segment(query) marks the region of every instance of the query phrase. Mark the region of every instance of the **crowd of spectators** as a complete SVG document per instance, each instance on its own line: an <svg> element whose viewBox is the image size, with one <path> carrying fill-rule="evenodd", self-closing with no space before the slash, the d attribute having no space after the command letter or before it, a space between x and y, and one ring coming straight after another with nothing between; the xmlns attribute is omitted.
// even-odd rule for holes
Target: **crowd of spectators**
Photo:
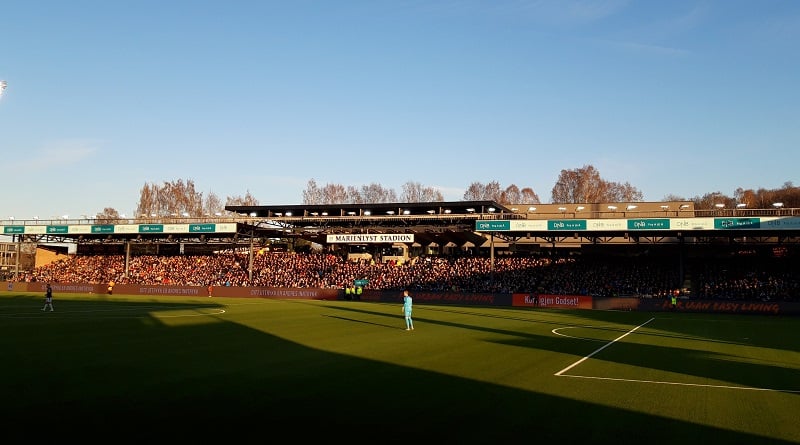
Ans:
<svg viewBox="0 0 800 445"><path fill-rule="evenodd" d="M72 256L37 268L23 279L30 281L93 283L204 286L245 286L295 288L346 288L356 280L367 280L367 289L394 290L409 288L413 290L506 293L531 293L562 295L624 296L663 298L678 290L684 295L702 299L730 299L776 301L795 301L800 299L800 283L796 261L778 259L773 262L731 261L690 261L685 267L693 286L685 290L676 260L657 257L543 256L516 256L492 258L477 256L421 256L400 265L363 260L352 261L330 253L261 252L252 256L246 253L225 252L211 255L131 256L127 265L123 255Z"/></svg>
<svg viewBox="0 0 800 445"><path fill-rule="evenodd" d="M246 253L228 252L209 255L164 256L144 255L130 257L127 269L123 255L74 256L39 267L24 279L31 281L86 283L104 284L112 281L118 284L278 287L283 288L346 288L356 280L367 280L367 289L394 290L409 288L414 290L507 293L531 293L567 295L666 297L679 289L694 298L721 299L799 300L800 286L796 268L784 259L780 267L770 263L761 266L746 263L693 261L687 274L693 281L692 289L683 289L677 260L657 257L529 256L491 258L476 256L421 256L400 265L362 260L353 261L330 253L261 252L252 256Z"/></svg>
<svg viewBox="0 0 800 445"><path fill-rule="evenodd" d="M785 259L769 258L760 258L756 260L750 259L720 260L700 262L693 268L697 284L695 292L697 298L709 299L780 301L800 301L800 265L795 261Z"/></svg>

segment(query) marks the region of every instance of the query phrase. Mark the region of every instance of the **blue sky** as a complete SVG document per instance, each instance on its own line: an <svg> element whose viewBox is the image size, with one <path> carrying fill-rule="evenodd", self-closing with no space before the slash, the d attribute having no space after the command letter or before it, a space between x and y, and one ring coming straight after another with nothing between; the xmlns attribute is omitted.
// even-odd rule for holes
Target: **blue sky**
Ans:
<svg viewBox="0 0 800 445"><path fill-rule="evenodd" d="M3 170L2 219L94 214L109 206L132 216L143 184L193 180L198 191L225 197L251 194L262 204L300 204L308 181L358 186L376 182L399 193L408 180L441 190L447 200L459 200L472 181L533 188L546 204L560 171L594 165L605 180L629 183L643 192L645 201L658 201L671 194L688 198L716 191L732 196L736 188L780 188L787 180L800 185L800 2L793 0L572 1L568 0L322 1L28 1L8 0L0 11L0 78L9 84L0 101L0 142Z"/></svg>

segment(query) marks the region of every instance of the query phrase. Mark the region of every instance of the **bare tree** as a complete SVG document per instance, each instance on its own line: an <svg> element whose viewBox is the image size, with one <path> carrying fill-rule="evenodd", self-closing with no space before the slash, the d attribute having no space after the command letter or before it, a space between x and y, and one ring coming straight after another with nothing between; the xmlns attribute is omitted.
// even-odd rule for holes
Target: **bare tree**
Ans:
<svg viewBox="0 0 800 445"><path fill-rule="evenodd" d="M341 203L360 204L364 204L365 202L363 198L359 189L356 186L350 185L345 187L346 191L346 199Z"/></svg>
<svg viewBox="0 0 800 445"><path fill-rule="evenodd" d="M120 217L119 212L115 209L110 207L106 207L102 212L95 215L95 222L101 224L107 224L116 222Z"/></svg>
<svg viewBox="0 0 800 445"><path fill-rule="evenodd" d="M552 190L551 197L553 203L590 203L631 201L642 201L643 193L627 182L623 184L607 181L601 178L600 173L592 165L586 165L581 168L572 170L562 170Z"/></svg>
<svg viewBox="0 0 800 445"><path fill-rule="evenodd" d="M746 190L740 187L734 191L734 199L737 204L742 204L746 207L757 207L757 196L752 189Z"/></svg>
<svg viewBox="0 0 800 445"><path fill-rule="evenodd" d="M486 185L484 193L484 199L493 201L498 202L501 200L502 191L500 185L498 181L492 181L487 184Z"/></svg>
<svg viewBox="0 0 800 445"><path fill-rule="evenodd" d="M468 187L463 196L464 201L474 201L487 200L499 202L501 201L502 193L499 182L495 181L491 181L487 185L479 182L474 182Z"/></svg>
<svg viewBox="0 0 800 445"><path fill-rule="evenodd" d="M800 187L795 187L791 181L784 183L782 187L778 189L768 189L760 188L757 190L737 188L733 195L738 203L743 203L750 208L771 208L774 204L779 203L788 208L795 208L800 207Z"/></svg>
<svg viewBox="0 0 800 445"><path fill-rule="evenodd" d="M603 202L602 196L606 193L604 189L605 185L598 171L592 165L585 165L584 167L572 170L562 170L551 192L551 199L553 203L590 203Z"/></svg>
<svg viewBox="0 0 800 445"><path fill-rule="evenodd" d="M477 182L472 182L465 191L463 196L463 200L468 201L477 201L482 199L484 187L483 183Z"/></svg>
<svg viewBox="0 0 800 445"><path fill-rule="evenodd" d="M531 187L526 187L521 190L520 199L522 200L518 203L531 204L540 204L540 198Z"/></svg>
<svg viewBox="0 0 800 445"><path fill-rule="evenodd" d="M321 189L323 200L322 204L339 204L346 203L348 196L346 188L340 184L327 184Z"/></svg>
<svg viewBox="0 0 800 445"><path fill-rule="evenodd" d="M359 187L352 185L346 186L339 184L327 184L321 188L317 185L316 180L312 179L308 181L307 189L303 191L303 200L304 204L363 204L372 203L395 202L397 199L395 191L384 187L380 184L376 183L367 184Z"/></svg>
<svg viewBox="0 0 800 445"><path fill-rule="evenodd" d="M353 186L346 187L340 184L335 184L329 183L322 187L317 184L316 180L312 178L308 181L306 189L303 192L303 203L310 205L341 204L351 202L360 199L360 192Z"/></svg>
<svg viewBox="0 0 800 445"><path fill-rule="evenodd" d="M781 189L776 190L775 197L773 197L777 200L769 204L771 205L776 202L782 203L784 207L795 208L800 207L800 187L794 187L792 181L786 181Z"/></svg>
<svg viewBox="0 0 800 445"><path fill-rule="evenodd" d="M244 197L238 196L229 196L227 197L225 206L258 206L259 202L248 190Z"/></svg>
<svg viewBox="0 0 800 445"><path fill-rule="evenodd" d="M395 202L397 201L396 192L391 189L385 188L379 184L375 183L361 186L361 197L364 203L378 203Z"/></svg>
<svg viewBox="0 0 800 445"><path fill-rule="evenodd" d="M521 192L519 188L515 184L511 184L501 193L501 197L499 202L502 204L517 203L521 203Z"/></svg>
<svg viewBox="0 0 800 445"><path fill-rule="evenodd" d="M643 193L628 183L621 184L616 182L607 182L605 202L637 202L643 200Z"/></svg>
<svg viewBox="0 0 800 445"><path fill-rule="evenodd" d="M443 201L444 199L442 193L438 190L432 187L427 187L418 182L409 181L402 185L403 191L401 195L401 202L410 203L435 202Z"/></svg>
<svg viewBox="0 0 800 445"><path fill-rule="evenodd" d="M219 215L224 212L224 207L221 200L217 194L210 192L205 198L203 202L203 215L212 216Z"/></svg>
<svg viewBox="0 0 800 445"><path fill-rule="evenodd" d="M150 183L145 183L140 192L140 197L136 212L137 214L145 217L152 216L157 216L157 197L159 192L159 188L157 185Z"/></svg>
<svg viewBox="0 0 800 445"><path fill-rule="evenodd" d="M324 203L324 199L323 192L318 186L315 179L312 178L308 181L306 189L303 192L303 204L310 205L316 205Z"/></svg>
<svg viewBox="0 0 800 445"><path fill-rule="evenodd" d="M202 214L203 208L203 202L202 193L195 190L195 186L192 180L184 181L180 179L172 182L164 182L161 186L151 183L146 183L140 191L140 198L137 208L137 214L147 216L163 216L196 215Z"/></svg>
<svg viewBox="0 0 800 445"><path fill-rule="evenodd" d="M692 199L695 209L700 210L705 210L714 209L717 204L720 204L724 206L728 206L735 200L727 196L718 191L714 192L707 193L701 196L697 196Z"/></svg>

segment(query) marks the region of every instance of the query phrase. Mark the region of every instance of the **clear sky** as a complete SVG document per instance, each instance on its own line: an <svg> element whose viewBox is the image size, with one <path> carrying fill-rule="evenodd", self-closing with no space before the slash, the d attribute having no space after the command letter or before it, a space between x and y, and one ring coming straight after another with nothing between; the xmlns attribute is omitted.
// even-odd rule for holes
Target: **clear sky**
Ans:
<svg viewBox="0 0 800 445"><path fill-rule="evenodd" d="M643 192L645 201L659 201L669 194L688 198L716 191L732 196L736 187L773 189L800 178L800 0L514 0L212 1L5 0L0 7L0 78L9 84L0 101L0 150L2 154L2 219L92 215L108 207L133 216L143 184L193 180L198 191L225 198L250 193L263 205L300 204L308 181L358 186L377 183L400 192L408 181L439 189L447 200L460 200L471 182L531 187L546 204L561 170L593 165L605 180L631 184Z"/></svg>

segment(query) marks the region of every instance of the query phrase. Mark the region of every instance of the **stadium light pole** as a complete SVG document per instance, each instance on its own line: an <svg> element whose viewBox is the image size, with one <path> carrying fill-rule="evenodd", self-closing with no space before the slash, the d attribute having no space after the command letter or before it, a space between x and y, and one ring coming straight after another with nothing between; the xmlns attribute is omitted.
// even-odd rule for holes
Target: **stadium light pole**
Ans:
<svg viewBox="0 0 800 445"><path fill-rule="evenodd" d="M17 234L19 235L14 235L17 241L16 246L15 265L14 282L19 282L20 260L22 241L22 234Z"/></svg>
<svg viewBox="0 0 800 445"><path fill-rule="evenodd" d="M254 260L253 249L254 245L255 227L256 223L255 219L257 215L256 212L252 212L248 215L252 218L251 223L251 230L249 248L249 256L248 275L248 279L250 286L252 286L253 266Z"/></svg>

